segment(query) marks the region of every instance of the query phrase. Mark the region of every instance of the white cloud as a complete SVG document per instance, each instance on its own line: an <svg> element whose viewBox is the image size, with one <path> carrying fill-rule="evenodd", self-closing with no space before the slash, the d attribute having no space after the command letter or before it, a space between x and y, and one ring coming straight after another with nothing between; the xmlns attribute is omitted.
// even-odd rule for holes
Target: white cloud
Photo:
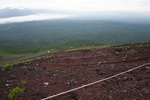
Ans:
<svg viewBox="0 0 150 100"><path fill-rule="evenodd" d="M68 15L54 14L37 14L39 15L34 15L22 16L16 17L4 18L0 18L0 24L12 23L17 22L21 22L32 21L43 20L47 20L58 19L71 17L74 15Z"/></svg>
<svg viewBox="0 0 150 100"><path fill-rule="evenodd" d="M139 12L146 11L150 11L150 0L0 0L0 6L3 7L9 6L16 7L20 7L35 8L39 8L54 9L59 10L76 11L141 11Z"/></svg>

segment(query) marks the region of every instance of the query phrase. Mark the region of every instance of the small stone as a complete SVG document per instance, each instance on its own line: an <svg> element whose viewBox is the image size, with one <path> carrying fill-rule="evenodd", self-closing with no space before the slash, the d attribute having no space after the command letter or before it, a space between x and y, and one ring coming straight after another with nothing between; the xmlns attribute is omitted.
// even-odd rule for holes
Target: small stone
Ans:
<svg viewBox="0 0 150 100"><path fill-rule="evenodd" d="M37 70L38 72L38 68L34 68L36 72Z"/></svg>
<svg viewBox="0 0 150 100"><path fill-rule="evenodd" d="M106 73L104 72L100 72L102 73L98 73L98 75L106 75Z"/></svg>
<svg viewBox="0 0 150 100"><path fill-rule="evenodd" d="M44 66L43 65L42 70L46 70L46 67Z"/></svg>
<svg viewBox="0 0 150 100"><path fill-rule="evenodd" d="M29 80L31 78L27 77L26 76L26 80Z"/></svg>
<svg viewBox="0 0 150 100"><path fill-rule="evenodd" d="M66 71L62 71L63 75L64 74L68 73Z"/></svg>
<svg viewBox="0 0 150 100"><path fill-rule="evenodd" d="M110 98L108 99L113 100L113 97L111 96L108 97Z"/></svg>
<svg viewBox="0 0 150 100"><path fill-rule="evenodd" d="M150 70L147 70L146 73L149 74L150 74Z"/></svg>
<svg viewBox="0 0 150 100"><path fill-rule="evenodd" d="M136 89L141 90L143 88L139 86L135 86Z"/></svg>
<svg viewBox="0 0 150 100"><path fill-rule="evenodd" d="M95 70L98 74L100 71L100 69L95 69Z"/></svg>
<svg viewBox="0 0 150 100"><path fill-rule="evenodd" d="M99 55L103 55L103 52L100 51L96 53Z"/></svg>
<svg viewBox="0 0 150 100"><path fill-rule="evenodd" d="M94 56L90 56L89 58L94 58Z"/></svg>
<svg viewBox="0 0 150 100"><path fill-rule="evenodd" d="M11 85L12 84L5 84L7 87Z"/></svg>
<svg viewBox="0 0 150 100"><path fill-rule="evenodd" d="M53 74L54 77L55 75L55 77L59 75L57 74Z"/></svg>
<svg viewBox="0 0 150 100"><path fill-rule="evenodd" d="M137 76L136 81L142 81L143 79L139 77L138 78Z"/></svg>
<svg viewBox="0 0 150 100"><path fill-rule="evenodd" d="M148 66L145 68L150 69L150 67Z"/></svg>
<svg viewBox="0 0 150 100"><path fill-rule="evenodd" d="M28 74L27 73L27 71L24 71L24 75Z"/></svg>
<svg viewBox="0 0 150 100"><path fill-rule="evenodd" d="M74 81L75 84L77 84L77 81Z"/></svg>
<svg viewBox="0 0 150 100"><path fill-rule="evenodd" d="M51 63L56 63L53 61L51 61Z"/></svg>
<svg viewBox="0 0 150 100"><path fill-rule="evenodd" d="M117 52L124 50L121 48L117 48L114 50L119 51Z"/></svg>
<svg viewBox="0 0 150 100"><path fill-rule="evenodd" d="M45 75L49 77L51 76L50 73L51 72L45 72Z"/></svg>
<svg viewBox="0 0 150 100"><path fill-rule="evenodd" d="M150 90L149 90L145 88L142 89L143 94L147 94L145 95L150 94Z"/></svg>
<svg viewBox="0 0 150 100"><path fill-rule="evenodd" d="M48 84L49 86L49 82L44 82L46 83L42 83L47 86Z"/></svg>
<svg viewBox="0 0 150 100"><path fill-rule="evenodd" d="M122 79L127 80L128 78L126 76Z"/></svg>
<svg viewBox="0 0 150 100"><path fill-rule="evenodd" d="M33 86L32 91L35 92L36 90L35 86L34 88Z"/></svg>
<svg viewBox="0 0 150 100"><path fill-rule="evenodd" d="M9 83L13 82L13 80L8 80L5 82Z"/></svg>
<svg viewBox="0 0 150 100"><path fill-rule="evenodd" d="M70 82L67 82L66 85L70 85Z"/></svg>
<svg viewBox="0 0 150 100"><path fill-rule="evenodd" d="M138 95L143 98L143 95L141 94Z"/></svg>
<svg viewBox="0 0 150 100"><path fill-rule="evenodd" d="M127 76L123 77L122 81L126 82L124 81L130 81L135 80L133 78L129 77L125 77Z"/></svg>
<svg viewBox="0 0 150 100"><path fill-rule="evenodd" d="M86 49L82 50L79 51L83 52L90 52L90 50L84 50Z"/></svg>
<svg viewBox="0 0 150 100"><path fill-rule="evenodd" d="M121 55L120 54L118 51L114 54L117 56Z"/></svg>
<svg viewBox="0 0 150 100"><path fill-rule="evenodd" d="M32 100L41 100L43 98L40 96L36 97L33 97Z"/></svg>
<svg viewBox="0 0 150 100"><path fill-rule="evenodd" d="M37 81L40 79L38 78L34 79Z"/></svg>
<svg viewBox="0 0 150 100"><path fill-rule="evenodd" d="M25 88L21 89L25 92L27 89Z"/></svg>
<svg viewBox="0 0 150 100"><path fill-rule="evenodd" d="M29 71L33 72L37 71L33 68L28 69Z"/></svg>
<svg viewBox="0 0 150 100"><path fill-rule="evenodd" d="M127 90L122 90L122 93L127 93Z"/></svg>

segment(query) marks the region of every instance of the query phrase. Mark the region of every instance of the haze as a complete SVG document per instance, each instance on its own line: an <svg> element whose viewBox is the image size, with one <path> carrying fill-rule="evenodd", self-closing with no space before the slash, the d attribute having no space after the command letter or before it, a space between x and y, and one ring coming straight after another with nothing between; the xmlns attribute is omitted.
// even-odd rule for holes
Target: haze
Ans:
<svg viewBox="0 0 150 100"><path fill-rule="evenodd" d="M128 11L145 12L149 12L150 10L150 0L43 0L45 1L41 0L0 0L0 6L1 8L8 7L19 7L39 9L53 9L57 10L74 11Z"/></svg>
<svg viewBox="0 0 150 100"><path fill-rule="evenodd" d="M16 8L21 10L25 9L36 10L34 9L43 10L45 13L41 16L38 15L42 13L35 13L33 14L37 17L27 19L26 20L27 16L22 16L21 18L22 20L20 21L20 17L16 16L13 16L14 21L10 21L10 18L0 18L0 23L20 22L29 21L40 20L51 20L55 17L58 19L59 18L65 18L63 17L56 17L55 15L58 14L62 16L67 16L67 18L70 17L74 16L73 18L80 19L84 19L107 20L115 20L124 21L143 22L150 22L150 0L43 0L0 0L0 9L8 8L8 7L13 9ZM44 11L47 10L50 14L52 10L54 11L54 17L51 13L49 16L51 18L47 18L47 12ZM29 20L32 19L34 20ZM46 16L45 14L46 12Z"/></svg>

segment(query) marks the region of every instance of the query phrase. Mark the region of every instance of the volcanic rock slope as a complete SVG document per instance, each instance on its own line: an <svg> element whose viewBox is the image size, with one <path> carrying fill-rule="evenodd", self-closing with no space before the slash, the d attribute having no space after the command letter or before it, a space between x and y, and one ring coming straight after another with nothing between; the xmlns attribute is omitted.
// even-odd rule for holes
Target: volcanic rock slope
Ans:
<svg viewBox="0 0 150 100"><path fill-rule="evenodd" d="M7 68L4 70L0 70L0 100L8 100L8 95L11 90L19 86L24 92L19 94L15 96L14 100L39 100L48 96L54 95L83 85L103 79L122 72L133 68L146 63L150 63L150 42L145 42L147 43L126 44L125 45L113 46L101 49L89 50L80 50L65 52L59 52L51 54L41 56L41 59L26 63L20 63ZM150 65L146 65L141 68L134 70L133 71L102 82L95 84L91 86L74 91L63 95L52 98L51 100L150 100ZM46 56L52 56L49 58Z"/></svg>

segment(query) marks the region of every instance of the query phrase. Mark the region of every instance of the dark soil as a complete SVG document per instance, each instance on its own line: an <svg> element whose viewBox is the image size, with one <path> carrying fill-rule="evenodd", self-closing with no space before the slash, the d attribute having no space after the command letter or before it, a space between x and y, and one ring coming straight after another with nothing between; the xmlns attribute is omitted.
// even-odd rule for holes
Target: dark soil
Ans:
<svg viewBox="0 0 150 100"><path fill-rule="evenodd" d="M48 96L54 95L58 93L62 92L99 80L116 74L127 70L136 67L145 63L150 63L150 43L130 44L118 46L114 46L107 48L95 50L81 50L66 52L58 52L54 54L51 58L46 58L46 56L39 60L36 60L32 62L23 64L21 63L8 68L4 71L0 70L0 100L8 100L8 95L10 91L14 88L18 86L24 90L24 92L18 95L16 95L15 100L39 100ZM150 65L138 69L128 73L106 81L84 88L52 99L53 100L150 100ZM23 66L27 66L29 68L23 68ZM27 83L20 82L25 80Z"/></svg>

